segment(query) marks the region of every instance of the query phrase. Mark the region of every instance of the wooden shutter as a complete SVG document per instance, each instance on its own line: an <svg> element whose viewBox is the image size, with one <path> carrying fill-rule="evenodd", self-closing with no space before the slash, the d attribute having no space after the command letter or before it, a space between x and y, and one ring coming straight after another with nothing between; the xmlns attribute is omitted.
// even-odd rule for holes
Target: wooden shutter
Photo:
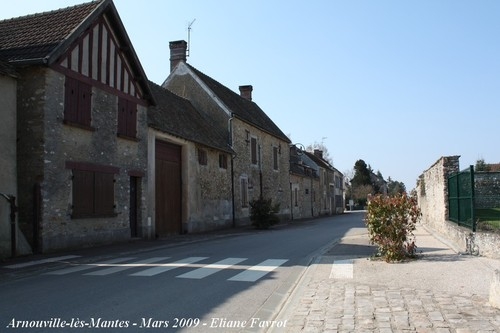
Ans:
<svg viewBox="0 0 500 333"><path fill-rule="evenodd" d="M125 99L119 98L118 103L118 134L121 135L127 135L127 104Z"/></svg>
<svg viewBox="0 0 500 333"><path fill-rule="evenodd" d="M253 164L257 164L257 139L255 138L251 138L251 163Z"/></svg>
<svg viewBox="0 0 500 333"><path fill-rule="evenodd" d="M70 122L78 122L77 111L78 113L78 88L77 81L69 77L65 77L65 91L64 114L64 120Z"/></svg>
<svg viewBox="0 0 500 333"><path fill-rule="evenodd" d="M110 173L102 173L96 172L94 180L94 195L95 199L94 206L96 216L109 216L114 214L114 175Z"/></svg>
<svg viewBox="0 0 500 333"><path fill-rule="evenodd" d="M87 84L82 82L78 82L78 90L79 94L78 103L78 123L90 127L91 123L91 86Z"/></svg>
<svg viewBox="0 0 500 333"><path fill-rule="evenodd" d="M136 131L137 125L136 127L137 117L137 107L136 103L129 101L127 103L127 129L126 131L128 136L134 138L136 137Z"/></svg>
<svg viewBox="0 0 500 333"><path fill-rule="evenodd" d="M273 147L273 166L274 170L278 170L278 149L277 147Z"/></svg>
<svg viewBox="0 0 500 333"><path fill-rule="evenodd" d="M93 215L94 211L94 173L90 171L73 170L73 217L81 217Z"/></svg>

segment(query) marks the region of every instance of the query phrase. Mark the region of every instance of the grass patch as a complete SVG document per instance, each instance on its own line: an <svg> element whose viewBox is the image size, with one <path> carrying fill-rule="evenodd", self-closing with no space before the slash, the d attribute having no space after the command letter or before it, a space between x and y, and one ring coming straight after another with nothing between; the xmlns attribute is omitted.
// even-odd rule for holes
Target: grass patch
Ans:
<svg viewBox="0 0 500 333"><path fill-rule="evenodd" d="M500 208L493 208L489 209L476 209L475 213L477 221L477 228L481 230L500 232Z"/></svg>

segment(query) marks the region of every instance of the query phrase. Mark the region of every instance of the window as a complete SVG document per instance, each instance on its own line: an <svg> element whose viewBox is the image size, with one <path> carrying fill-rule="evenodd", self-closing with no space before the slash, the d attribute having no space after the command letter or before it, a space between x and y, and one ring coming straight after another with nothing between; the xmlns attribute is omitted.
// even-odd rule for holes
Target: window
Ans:
<svg viewBox="0 0 500 333"><path fill-rule="evenodd" d="M273 166L274 170L278 170L278 147L273 147Z"/></svg>
<svg viewBox="0 0 500 333"><path fill-rule="evenodd" d="M118 136L130 138L136 138L136 132L137 128L136 124L137 120L137 103L121 98L119 98L118 103L118 128L117 130Z"/></svg>
<svg viewBox="0 0 500 333"><path fill-rule="evenodd" d="M219 154L219 167L223 169L227 169L227 155L225 154Z"/></svg>
<svg viewBox="0 0 500 333"><path fill-rule="evenodd" d="M207 152L204 150L200 148L198 148L198 160L200 165L207 165L208 163Z"/></svg>
<svg viewBox="0 0 500 333"><path fill-rule="evenodd" d="M72 218L91 218L116 216L115 212L114 197L114 175L118 172L118 168L94 165L84 163L66 162L67 168L72 168L73 178L73 189L72 193L73 197L72 208Z"/></svg>
<svg viewBox="0 0 500 333"><path fill-rule="evenodd" d="M248 182L247 178L241 178L241 204L243 208L249 207L248 206Z"/></svg>
<svg viewBox="0 0 500 333"><path fill-rule="evenodd" d="M85 83L69 77L65 77L65 90L64 113L64 122L71 125L91 129L91 86Z"/></svg>
<svg viewBox="0 0 500 333"><path fill-rule="evenodd" d="M255 165L256 163L257 165L257 139L254 137L252 137L251 140L251 163Z"/></svg>

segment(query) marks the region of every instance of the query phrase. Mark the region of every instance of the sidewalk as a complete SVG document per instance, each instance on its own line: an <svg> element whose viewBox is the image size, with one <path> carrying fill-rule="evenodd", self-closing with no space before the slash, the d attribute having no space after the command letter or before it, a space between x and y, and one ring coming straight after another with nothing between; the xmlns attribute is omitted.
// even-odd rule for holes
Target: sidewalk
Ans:
<svg viewBox="0 0 500 333"><path fill-rule="evenodd" d="M268 332L420 332L454 332L458 333L481 332L500 332L500 309L493 308L488 302L489 292L494 270L500 268L500 260L490 259L458 254L419 225L415 233L418 250L422 252L419 259L403 263L390 264L382 261L368 259L375 251L375 246L369 246L368 233L348 235L324 254L310 267L278 316L275 320L287 320L286 328L274 328Z"/></svg>

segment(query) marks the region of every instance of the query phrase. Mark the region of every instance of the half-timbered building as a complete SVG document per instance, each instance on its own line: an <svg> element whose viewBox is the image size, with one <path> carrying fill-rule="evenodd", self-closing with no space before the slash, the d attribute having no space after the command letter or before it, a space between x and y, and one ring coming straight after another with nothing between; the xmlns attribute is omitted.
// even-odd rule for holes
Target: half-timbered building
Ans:
<svg viewBox="0 0 500 333"><path fill-rule="evenodd" d="M0 21L0 57L14 67L17 73L17 160L19 225L35 251L46 251L127 239L147 232L146 214L147 204L143 194L147 184L147 107L154 103L146 77L112 1L101 0L49 12Z"/></svg>

